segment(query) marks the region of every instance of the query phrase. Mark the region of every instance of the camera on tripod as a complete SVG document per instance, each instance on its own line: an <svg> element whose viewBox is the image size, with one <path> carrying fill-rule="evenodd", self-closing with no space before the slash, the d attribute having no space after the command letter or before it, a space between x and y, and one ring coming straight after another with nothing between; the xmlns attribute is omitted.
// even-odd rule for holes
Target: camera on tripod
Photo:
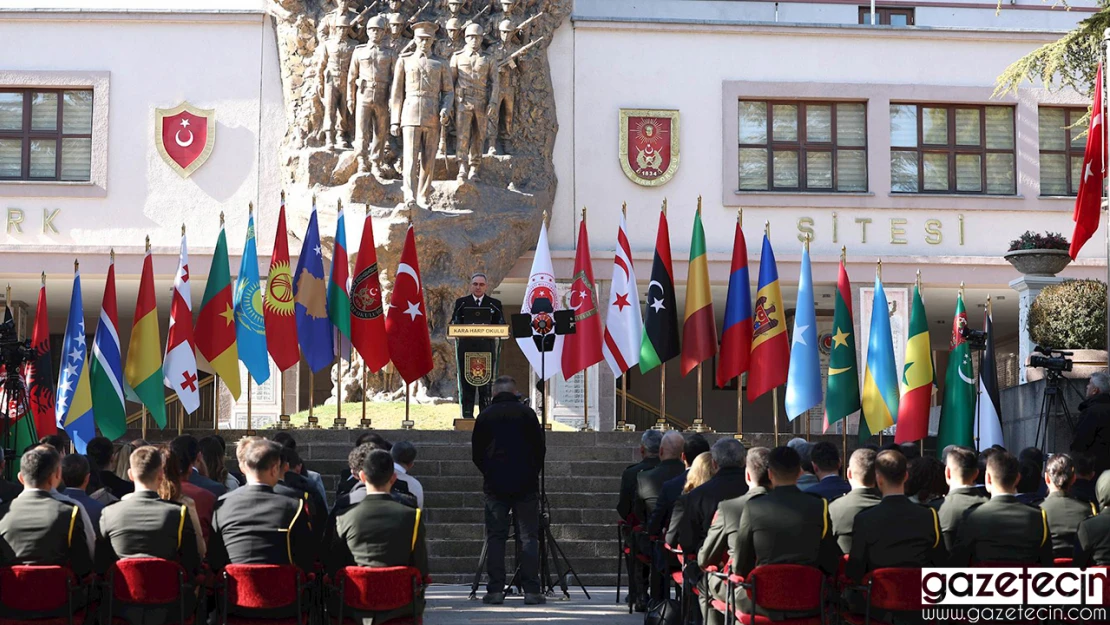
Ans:
<svg viewBox="0 0 1110 625"><path fill-rule="evenodd" d="M1068 357L1073 355L1074 352L1058 350L1037 346L1034 351L1036 352L1030 356L1030 367L1045 369L1048 374L1054 374L1058 375L1064 372L1071 372L1073 369L1073 361Z"/></svg>
<svg viewBox="0 0 1110 625"><path fill-rule="evenodd" d="M988 335L986 331L972 329L966 325L961 325L959 332L960 335L969 346L970 349L977 351L985 351Z"/></svg>

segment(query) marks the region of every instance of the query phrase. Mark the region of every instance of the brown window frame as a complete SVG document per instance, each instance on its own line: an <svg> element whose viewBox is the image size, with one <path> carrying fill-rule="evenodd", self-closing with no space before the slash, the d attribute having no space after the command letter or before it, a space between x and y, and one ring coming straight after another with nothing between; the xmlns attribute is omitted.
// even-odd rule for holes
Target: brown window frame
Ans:
<svg viewBox="0 0 1110 625"><path fill-rule="evenodd" d="M1062 196L1058 194L1046 195L1042 193L1044 197L1076 197L1078 192L1071 192L1072 187L1072 176L1071 159L1075 157L1084 158L1086 149L1086 141L1079 147L1073 147L1070 127L1089 113L1089 109L1078 107L1054 106L1039 106L1038 111L1038 116L1041 109L1052 109L1063 110L1065 117L1064 127L1059 130L1065 134L1065 150L1042 149L1038 144L1038 155L1048 154L1063 155L1065 159L1065 181L1067 193Z"/></svg>
<svg viewBox="0 0 1110 625"><path fill-rule="evenodd" d="M64 93L68 91L87 91L92 93L91 89L86 89L0 88L0 93L18 93L23 96L22 129L17 131L9 130L0 130L0 139L21 139L21 166L20 177L0 176L0 181L67 182L88 182L88 180L61 180L62 146L63 139L94 139L90 129L90 133L64 133L63 126ZM58 94L56 126L53 131L32 130L32 97L33 93L54 93ZM31 160L30 156L32 140L44 140L55 139L55 168L53 177L30 177Z"/></svg>
<svg viewBox="0 0 1110 625"><path fill-rule="evenodd" d="M749 98L740 98L737 103L764 103L767 109L766 126L767 143L741 143L737 137L737 149L754 148L767 150L767 187L763 189L740 189L740 193L867 193L869 188L867 120L868 108L866 101L844 100L796 100ZM859 104L864 106L864 140L861 146L837 146L837 104ZM864 189L839 190L837 183L837 176L839 163L838 154L839 150L863 152L865 168ZM807 185L807 152L826 152L832 154L832 186L810 189ZM774 155L776 150L798 152L798 187L775 187L774 182ZM829 106L831 110L830 127L831 133L829 142L807 141L806 109L807 105ZM797 105L797 119L798 141L774 141L774 105Z"/></svg>
<svg viewBox="0 0 1110 625"><path fill-rule="evenodd" d="M907 18L907 22L906 26L915 26L915 8L911 7L876 7L876 11L877 25L891 25L891 15L903 15ZM859 7L859 25L870 25L870 7Z"/></svg>
<svg viewBox="0 0 1110 625"><path fill-rule="evenodd" d="M918 184L917 191L897 191L891 188L891 193L898 195L982 195L1011 197L1017 195L1017 160L1016 109L1002 105L987 105L891 101L890 106L917 106L917 138L915 147L898 147L891 145L891 155L895 152L909 152L917 154ZM986 121L985 112L987 108L1012 108L1011 120L1014 125L1014 145L1011 149L988 148L986 144ZM987 169L987 154L1012 154L1014 165L1014 189L1012 193L1001 194L988 192ZM980 156L981 191L957 191L956 155L969 154ZM925 145L923 141L923 127L924 123L923 108L941 108L946 110L948 145L933 144ZM948 154L948 190L925 190L924 154ZM978 146L960 145L956 143L956 109L975 109L979 111L980 137Z"/></svg>

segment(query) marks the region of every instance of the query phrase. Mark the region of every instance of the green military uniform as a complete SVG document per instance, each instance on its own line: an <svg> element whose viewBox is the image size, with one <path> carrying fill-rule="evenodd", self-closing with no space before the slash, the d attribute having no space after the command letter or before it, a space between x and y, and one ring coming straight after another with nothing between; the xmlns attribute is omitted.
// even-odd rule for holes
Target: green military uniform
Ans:
<svg viewBox="0 0 1110 625"><path fill-rule="evenodd" d="M762 486L756 486L740 497L722 501L719 505L706 537L698 553L698 565L703 569L713 565L722 570L726 557L735 556L729 550L732 539L739 528L743 511L749 500L766 494L770 491ZM711 596L722 601L726 600L727 584L716 577L708 577L708 585ZM723 622L722 616L713 609L709 613L711 625Z"/></svg>
<svg viewBox="0 0 1110 625"><path fill-rule="evenodd" d="M363 500L337 516L334 528L330 528L330 539L326 544L330 547L326 558L329 570L333 572L345 566L380 567L411 566L419 570L425 580L428 574L428 560L425 529L421 511L396 502L387 494L367 494ZM405 607L393 611L378 613L352 613L353 618L361 618L366 625L385 622L411 615L411 607ZM418 600L418 612L423 613L424 603L422 595Z"/></svg>
<svg viewBox="0 0 1110 625"><path fill-rule="evenodd" d="M48 491L27 489L13 500L0 505L0 566L29 565L52 565L67 566L80 578L92 570L92 555L84 538L85 532L79 506L57 500Z"/></svg>
<svg viewBox="0 0 1110 625"><path fill-rule="evenodd" d="M965 486L950 489L938 512L942 534L944 539L946 549L950 551L955 547L958 531L968 509L976 505L987 502L990 498L977 487Z"/></svg>
<svg viewBox="0 0 1110 625"><path fill-rule="evenodd" d="M847 576L854 581L860 581L866 573L879 568L917 568L942 566L947 558L937 512L930 507L915 503L904 495L885 496L880 503L859 513L855 520L852 544L846 571Z"/></svg>
<svg viewBox="0 0 1110 625"><path fill-rule="evenodd" d="M1079 525L1085 519L1097 514L1094 504L1080 501L1069 497L1062 491L1050 492L1039 507L1045 512L1049 528L1055 558L1073 558L1075 551L1075 540Z"/></svg>
<svg viewBox="0 0 1110 625"><path fill-rule="evenodd" d="M637 477L640 472L655 468L661 462L657 456L644 458L641 462L631 465L622 472L619 497L616 509L621 519L627 519L632 512L637 492ZM646 519L637 519L642 523L648 521Z"/></svg>
<svg viewBox="0 0 1110 625"><path fill-rule="evenodd" d="M993 496L990 500L969 509L959 527L956 543L951 552L951 565L959 567L975 563L1012 563L1053 565L1053 553L1048 524L1045 512L1022 503L1013 494L999 494Z"/></svg>
<svg viewBox="0 0 1110 625"><path fill-rule="evenodd" d="M829 510L834 535L842 552L850 554L852 546L854 529L854 520L859 513L878 504L882 498L881 492L877 488L869 487L867 488L854 488L848 493L838 498L829 504Z"/></svg>
<svg viewBox="0 0 1110 625"><path fill-rule="evenodd" d="M1077 545L1075 550L1074 565L1078 567L1110 565L1110 508L1106 508L1099 514L1082 521L1079 526L1076 535Z"/></svg>
<svg viewBox="0 0 1110 625"><path fill-rule="evenodd" d="M116 560L130 558L157 558L179 562L190 575L200 567L200 559L195 532L185 505L160 499L157 492L144 490L132 494L128 499L115 502L105 507L100 518L100 531L101 537L97 550L98 570L105 571Z"/></svg>

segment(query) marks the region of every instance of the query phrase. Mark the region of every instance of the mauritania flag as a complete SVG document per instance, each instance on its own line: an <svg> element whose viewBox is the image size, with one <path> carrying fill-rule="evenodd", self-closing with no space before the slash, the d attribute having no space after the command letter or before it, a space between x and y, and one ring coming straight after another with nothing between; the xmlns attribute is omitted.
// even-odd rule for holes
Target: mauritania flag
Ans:
<svg viewBox="0 0 1110 625"><path fill-rule="evenodd" d="M859 427L859 439L862 441L894 424L899 409L899 390L888 303L880 277L876 275L866 363L862 392L862 407L863 413Z"/></svg>
<svg viewBox="0 0 1110 625"><path fill-rule="evenodd" d="M165 427L166 421L161 350L151 252L150 254L149 241L142 270L133 324L124 371L124 377L128 385L139 399L147 408L156 424L161 428Z"/></svg>
<svg viewBox="0 0 1110 625"><path fill-rule="evenodd" d="M101 310L95 335L93 349L93 356L90 362L90 381L95 420L103 436L113 440L117 439L126 433L126 424L122 356L119 337L113 252L108 270Z"/></svg>
<svg viewBox="0 0 1110 625"><path fill-rule="evenodd" d="M245 245L238 276L235 285L234 303L236 335L239 360L243 362L249 374L260 385L269 379L270 371L266 337L262 295L259 278L253 210L249 215Z"/></svg>
<svg viewBox="0 0 1110 625"><path fill-rule="evenodd" d="M734 238L734 242L719 360L716 375L718 387L726 387L730 380L748 371L751 348L752 330L750 280L748 268L746 243L738 214Z"/></svg>
<svg viewBox="0 0 1110 625"><path fill-rule="evenodd" d="M316 208L314 204L293 277L293 289L297 332L302 354L311 371L318 372L332 363L334 359L333 340L331 324L328 318L325 282Z"/></svg>
<svg viewBox="0 0 1110 625"><path fill-rule="evenodd" d="M974 446L973 434L976 393L970 348L960 330L967 326L967 318L962 291L958 296L952 328L951 347L946 374L944 394L937 439L937 447L939 454L949 445Z"/></svg>
<svg viewBox="0 0 1110 625"><path fill-rule="evenodd" d="M701 218L700 197L699 206L695 215L691 243L686 295L682 344L681 370L684 376L694 369L697 365L713 357L717 351L717 339L708 272L705 239Z"/></svg>
<svg viewBox="0 0 1110 625"><path fill-rule="evenodd" d="M852 288L843 259L840 263L834 311L832 344L829 358L826 403L827 426L835 423L860 410L861 406L852 299Z"/></svg>
<svg viewBox="0 0 1110 625"><path fill-rule="evenodd" d="M618 232L603 346L603 354L615 377L619 377L639 363L643 324L635 274L625 218L622 212Z"/></svg>
<svg viewBox="0 0 1110 625"><path fill-rule="evenodd" d="M748 398L749 402L786 383L789 363L789 342L785 319L785 312L778 279L776 260L768 237L765 233L761 254L759 281L754 305L750 368L748 374Z"/></svg>
<svg viewBox="0 0 1110 625"><path fill-rule="evenodd" d="M664 207L660 214L655 251L649 284L646 293L646 303L643 338L641 343L639 363L641 373L645 373L679 355L680 349L677 318L677 308L674 289L673 272L670 252L669 231Z"/></svg>
<svg viewBox="0 0 1110 625"><path fill-rule="evenodd" d="M166 351L163 363L164 384L179 397L181 404L187 413L192 414L200 406L198 377L193 332L193 319L191 305L191 293L189 275L187 239L183 227L178 270L175 278L171 306L170 323L167 335Z"/></svg>
<svg viewBox="0 0 1110 625"><path fill-rule="evenodd" d="M993 324L991 303L988 297L985 321L986 345L979 369L979 407L976 414L975 436L980 450L987 449L995 445L1005 446L1000 419L1000 406L999 389L993 339Z"/></svg>
<svg viewBox="0 0 1110 625"><path fill-rule="evenodd" d="M226 386L235 399L239 398L241 390L240 383L234 305L229 266L226 237L221 214L221 226L212 260L199 314L195 327L196 346Z"/></svg>
<svg viewBox="0 0 1110 625"><path fill-rule="evenodd" d="M335 237L331 272L327 292L327 305L328 317L336 332L335 342L334 346L339 357L350 360L351 344L351 304L349 294L350 271L347 251L346 232L343 208L341 201L338 205L337 227Z"/></svg>
<svg viewBox="0 0 1110 625"><path fill-rule="evenodd" d="M87 350L83 314L82 296L79 272L75 265L75 272L68 319L62 346L61 364L56 405L57 426L64 429L73 442L77 453L85 454L88 441L95 437L95 427L86 361Z"/></svg>
<svg viewBox="0 0 1110 625"><path fill-rule="evenodd" d="M822 399L822 384L818 349L811 266L808 244L805 244L802 255L794 327L785 397L785 406L788 417L792 420L820 403Z"/></svg>
<svg viewBox="0 0 1110 625"><path fill-rule="evenodd" d="M900 401L895 438L896 443L912 442L927 438L931 400L934 378L930 340L928 329L928 322L919 284L914 289L914 298L910 316L909 337L907 343L902 378L902 395Z"/></svg>

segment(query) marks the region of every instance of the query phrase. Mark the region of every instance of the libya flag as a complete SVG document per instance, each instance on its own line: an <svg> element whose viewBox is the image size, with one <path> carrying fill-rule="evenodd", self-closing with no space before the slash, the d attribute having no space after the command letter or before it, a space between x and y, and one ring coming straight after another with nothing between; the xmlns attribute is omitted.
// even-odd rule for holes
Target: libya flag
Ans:
<svg viewBox="0 0 1110 625"><path fill-rule="evenodd" d="M669 233L665 211L661 211L658 229L656 246L650 280L646 295L646 309L643 338L641 343L640 366L641 373L645 373L680 354L677 313L670 248Z"/></svg>
<svg viewBox="0 0 1110 625"><path fill-rule="evenodd" d="M970 348L960 332L968 323L962 293L958 296L952 331L951 347L946 374L944 395L939 426L937 445L938 453L942 453L947 445L973 446L973 433L976 393Z"/></svg>
<svg viewBox="0 0 1110 625"><path fill-rule="evenodd" d="M861 406L858 367L852 305L852 293L851 286L843 260L840 265L834 312L832 344L829 356L826 401L826 409L829 426L860 410Z"/></svg>

